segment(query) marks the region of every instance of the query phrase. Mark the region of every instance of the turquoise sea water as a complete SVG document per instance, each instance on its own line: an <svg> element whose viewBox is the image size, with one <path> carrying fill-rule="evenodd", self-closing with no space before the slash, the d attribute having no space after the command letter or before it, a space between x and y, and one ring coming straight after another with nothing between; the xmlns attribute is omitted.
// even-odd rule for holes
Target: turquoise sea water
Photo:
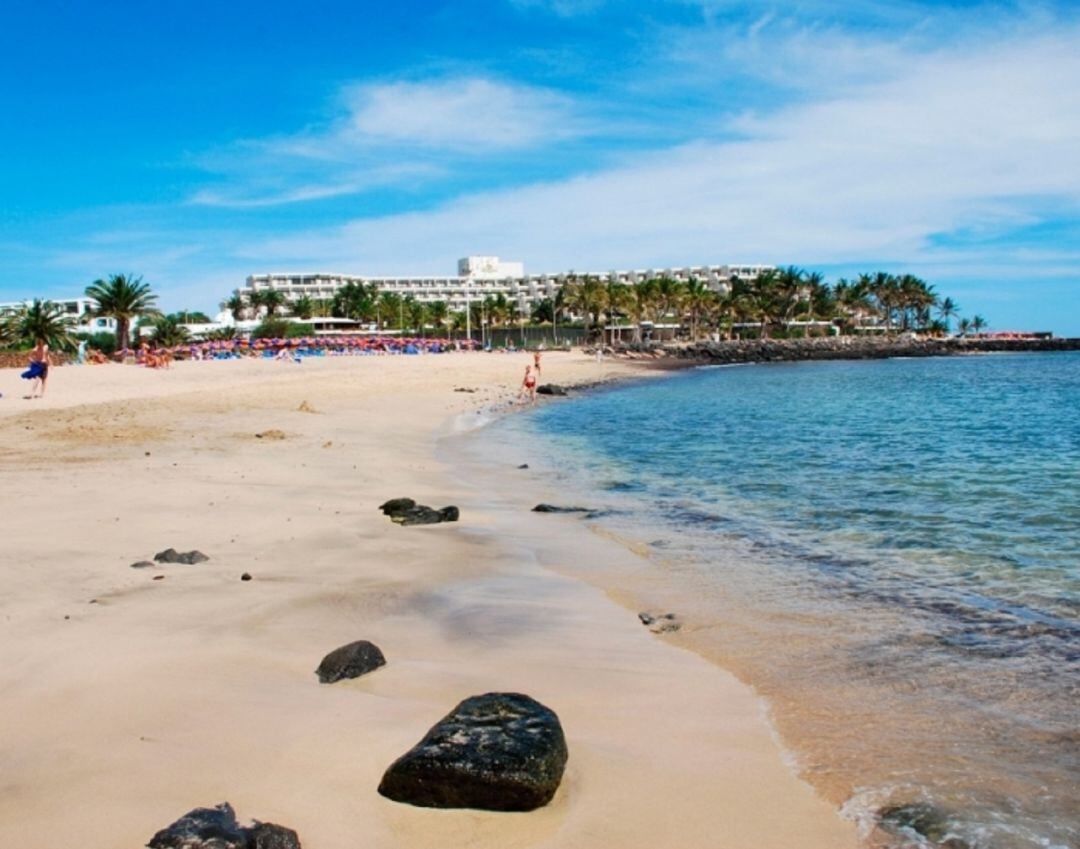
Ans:
<svg viewBox="0 0 1080 849"><path fill-rule="evenodd" d="M940 810L949 834L973 847L1076 847L1080 841L1080 354L1033 354L931 359L785 364L701 369L604 391L505 420L492 429L517 445L544 446L534 473L572 499L610 511L593 521L646 547L668 598L682 599L695 644L721 658L769 697L780 730L806 777L865 824L869 843L929 846L913 833L871 831L872 812L888 804L923 803Z"/></svg>

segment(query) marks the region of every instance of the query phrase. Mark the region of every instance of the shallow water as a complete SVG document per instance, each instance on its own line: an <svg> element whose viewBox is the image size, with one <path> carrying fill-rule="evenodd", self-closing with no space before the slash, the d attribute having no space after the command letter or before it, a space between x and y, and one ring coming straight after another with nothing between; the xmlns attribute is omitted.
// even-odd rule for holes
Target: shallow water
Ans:
<svg viewBox="0 0 1080 849"><path fill-rule="evenodd" d="M1080 845L1080 490L1080 355L1069 353L708 368L609 390L500 421L484 433L491 446L529 446L530 476L572 500L611 511L591 521L645 552L654 567L650 589L685 615L689 643L727 664L769 698L784 741L795 754L801 773L863 825L869 842L895 846L926 845L913 833L888 834L873 828L873 812L892 803L928 802L941 810L949 834L977 847L1074 847Z"/></svg>

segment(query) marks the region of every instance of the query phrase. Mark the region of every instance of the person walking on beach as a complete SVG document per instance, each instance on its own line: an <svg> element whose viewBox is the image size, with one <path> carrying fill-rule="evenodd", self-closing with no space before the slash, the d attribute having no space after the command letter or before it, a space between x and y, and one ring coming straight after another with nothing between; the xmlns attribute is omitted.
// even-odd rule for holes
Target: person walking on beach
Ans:
<svg viewBox="0 0 1080 849"><path fill-rule="evenodd" d="M30 399L44 396L45 392L49 367L49 347L45 340L39 338L30 354L28 370L21 374L22 378L32 380L31 393L25 398Z"/></svg>
<svg viewBox="0 0 1080 849"><path fill-rule="evenodd" d="M518 397L519 403L527 394L530 403L535 403L536 397L536 392L537 376L532 365L527 365L523 381Z"/></svg>
<svg viewBox="0 0 1080 849"><path fill-rule="evenodd" d="M537 377L539 377L541 372L541 361L542 353L539 349L535 351L533 356L534 360L534 366Z"/></svg>

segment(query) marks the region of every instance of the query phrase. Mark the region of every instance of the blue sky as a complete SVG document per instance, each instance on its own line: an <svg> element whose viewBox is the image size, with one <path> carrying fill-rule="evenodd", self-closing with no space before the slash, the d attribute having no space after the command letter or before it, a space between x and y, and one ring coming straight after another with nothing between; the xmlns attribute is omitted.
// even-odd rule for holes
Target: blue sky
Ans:
<svg viewBox="0 0 1080 849"><path fill-rule="evenodd" d="M529 271L591 271L724 262L794 264L835 277L879 268L918 274L998 329L1027 328L1080 336L1080 10L1075 3L787 2L544 0L457 0L400 4L243 2L14 2L0 11L0 299L77 294L94 279L118 272L141 273L160 295L162 307L213 310L250 272L316 270L364 274L453 273L457 257L482 252L524 261Z"/></svg>

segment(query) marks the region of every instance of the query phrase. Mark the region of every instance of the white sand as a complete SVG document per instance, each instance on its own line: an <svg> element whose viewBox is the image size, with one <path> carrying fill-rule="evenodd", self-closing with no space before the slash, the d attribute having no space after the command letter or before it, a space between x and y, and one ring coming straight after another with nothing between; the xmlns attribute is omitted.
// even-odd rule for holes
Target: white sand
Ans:
<svg viewBox="0 0 1080 849"><path fill-rule="evenodd" d="M787 769L758 699L724 670L654 637L600 590L560 573L560 557L612 561L632 555L566 520L493 510L434 457L435 438L451 416L513 397L528 355L458 355L310 360L301 365L258 361L178 364L168 373L121 366L54 368L45 400L24 401L17 370L0 370L0 474L6 495L0 570L0 847L135 847L191 808L230 800L242 819L254 817L295 827L306 849L357 847L790 847L831 849L856 845L854 830ZM425 810L390 802L375 793L382 771L463 697L495 690L525 691L559 713L571 755L562 786L550 806L528 814ZM325 653L356 638L375 641L389 665L358 680L321 686L312 672ZM375 509L385 499L405 494L433 506L460 505L461 523L421 528L395 527ZM567 383L626 375L631 366L549 352L544 378ZM208 563L134 570L128 565L166 547L206 551ZM285 432L284 440L253 438L268 428Z"/></svg>

